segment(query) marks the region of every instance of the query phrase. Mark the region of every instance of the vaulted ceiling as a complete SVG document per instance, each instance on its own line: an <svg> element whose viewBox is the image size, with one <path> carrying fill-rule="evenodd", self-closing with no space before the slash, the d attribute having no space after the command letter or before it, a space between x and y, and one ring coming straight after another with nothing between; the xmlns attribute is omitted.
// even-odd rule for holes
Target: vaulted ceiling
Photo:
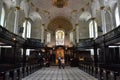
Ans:
<svg viewBox="0 0 120 80"><path fill-rule="evenodd" d="M58 25L61 25L65 24L64 20L67 20L67 22L71 23L66 26L68 26L72 24L73 27L78 23L80 16L84 11L87 11L88 13L92 12L90 10L91 7L90 7L93 0L66 0L68 1L67 6L66 6L62 8L58 8L55 6L54 6L52 1L54 0L30 0L30 3L29 1L31 8L32 6L31 11L33 10L38 12L42 18L43 23L47 26L48 26L49 22L51 25L51 21L52 22L55 24L51 26L57 25L59 28L60 26ZM90 16L88 15L90 14L86 14L86 15L81 16L83 17L82 18L87 15ZM62 17L62 19L64 18L63 22L60 17ZM52 21L55 20L56 20L58 21ZM61 19L59 20L56 19ZM59 21L61 20L61 22ZM60 18L57 18L58 17Z"/></svg>
<svg viewBox="0 0 120 80"><path fill-rule="evenodd" d="M106 22L108 22L107 27L112 20L111 21L108 17L113 16L114 18L114 14L115 6L117 6L117 0L64 0L63 1L67 1L67 3L63 8L59 8L54 5L53 6L53 1L62 1L62 0L2 0L4 3L5 10L7 11L6 14L6 20L8 17L9 22L7 22L6 22L8 26L11 27L7 29L13 31L13 27L14 23L14 17L18 16L19 17L18 21L18 25L23 26L23 23L24 21L29 19L30 20L32 24L31 36L32 38L41 39L43 42L45 37L46 39L46 32L48 31L53 34L51 36L51 40L52 42L48 45L51 46L55 45L55 31L59 29L64 30L65 32L66 39L65 40L65 45L73 46L72 45L70 40L70 36L69 32L72 31L73 35L73 44L74 44L76 40L82 39L89 38L89 24L91 20L95 19L96 23L97 21L97 26L99 26L98 33L99 36L103 34L102 27L103 24L101 23L103 22L102 15L102 10L110 12L109 16L107 16L105 13L106 18ZM19 14L18 15L16 11L18 11ZM8 23L11 23L9 25ZM110 27L109 31L111 29Z"/></svg>
<svg viewBox="0 0 120 80"><path fill-rule="evenodd" d="M75 25L80 23L78 22L81 20L82 20L86 21L90 19L92 17L91 12L92 14L92 10L98 11L100 14L100 6L98 1L102 1L100 0L65 0L67 1L67 5L65 7L61 8L57 8L57 7L53 5L53 1L57 1L55 0L21 0L20 6L21 10L24 10L25 14L25 16L29 16L34 22L36 19L41 21L42 24L44 24L44 26L50 30L54 30L58 28L62 28L66 30L70 30L74 29ZM18 2L19 0L2 0L8 5L6 6L10 8L11 7L15 7L16 5L16 1ZM114 2L115 4L117 0L103 0L105 1L105 5L108 5L113 6ZM99 15L99 18L97 17L99 20L101 17L102 16L97 14L98 17ZM100 19L98 23L102 23L100 21ZM102 25L97 24L100 26ZM26 14L29 13L28 15Z"/></svg>

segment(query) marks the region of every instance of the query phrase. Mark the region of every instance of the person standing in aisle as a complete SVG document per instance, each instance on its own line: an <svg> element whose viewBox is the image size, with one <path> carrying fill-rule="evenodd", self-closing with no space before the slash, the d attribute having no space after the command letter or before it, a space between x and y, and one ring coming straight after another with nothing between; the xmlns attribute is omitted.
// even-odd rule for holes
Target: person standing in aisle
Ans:
<svg viewBox="0 0 120 80"><path fill-rule="evenodd" d="M65 65L65 61L64 58L61 58L61 65L64 70Z"/></svg>
<svg viewBox="0 0 120 80"><path fill-rule="evenodd" d="M60 70L61 68L61 59L62 58L58 57L58 64Z"/></svg>

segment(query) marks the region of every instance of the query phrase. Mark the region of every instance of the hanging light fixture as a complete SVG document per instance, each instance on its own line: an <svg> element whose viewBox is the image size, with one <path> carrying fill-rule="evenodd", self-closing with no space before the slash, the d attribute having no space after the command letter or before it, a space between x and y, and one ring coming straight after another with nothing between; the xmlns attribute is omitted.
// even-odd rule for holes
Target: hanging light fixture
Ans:
<svg viewBox="0 0 120 80"><path fill-rule="evenodd" d="M59 8L63 8L63 7L67 6L68 0L51 0L53 1L53 5Z"/></svg>

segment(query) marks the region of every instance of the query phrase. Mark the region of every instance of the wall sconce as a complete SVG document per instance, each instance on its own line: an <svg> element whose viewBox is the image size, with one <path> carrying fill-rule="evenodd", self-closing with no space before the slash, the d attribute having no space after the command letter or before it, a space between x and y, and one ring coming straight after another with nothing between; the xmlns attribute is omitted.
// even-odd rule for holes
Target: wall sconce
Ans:
<svg viewBox="0 0 120 80"><path fill-rule="evenodd" d="M15 36L13 39L12 37L13 41L17 41L16 40Z"/></svg>
<svg viewBox="0 0 120 80"><path fill-rule="evenodd" d="M43 52L45 52L45 49L43 48L40 50Z"/></svg>

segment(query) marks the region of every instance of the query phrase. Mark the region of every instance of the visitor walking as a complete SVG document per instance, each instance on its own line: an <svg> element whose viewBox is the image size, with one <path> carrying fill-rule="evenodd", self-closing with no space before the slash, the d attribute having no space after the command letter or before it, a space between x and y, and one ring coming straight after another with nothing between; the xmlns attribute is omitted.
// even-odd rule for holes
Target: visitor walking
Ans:
<svg viewBox="0 0 120 80"><path fill-rule="evenodd" d="M65 61L64 58L61 58L61 65L64 70L65 65Z"/></svg>
<svg viewBox="0 0 120 80"><path fill-rule="evenodd" d="M59 70L61 67L61 59L62 58L58 57L58 62Z"/></svg>

